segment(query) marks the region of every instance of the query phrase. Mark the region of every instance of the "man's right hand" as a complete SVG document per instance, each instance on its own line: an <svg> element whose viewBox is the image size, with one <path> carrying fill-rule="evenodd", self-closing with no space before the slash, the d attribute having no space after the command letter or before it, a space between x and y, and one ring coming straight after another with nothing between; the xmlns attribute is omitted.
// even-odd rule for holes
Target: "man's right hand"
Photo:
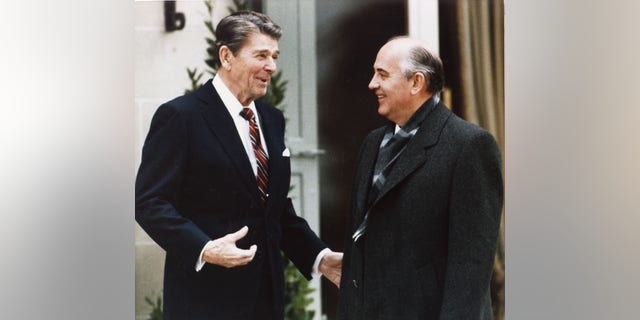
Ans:
<svg viewBox="0 0 640 320"><path fill-rule="evenodd" d="M205 245L203 256L203 260L208 263L214 264L229 268L245 265L252 261L255 255L257 249L257 245L253 245L248 249L241 249L236 246L236 242L246 236L249 227L245 226L234 233L228 234L220 238L211 241Z"/></svg>

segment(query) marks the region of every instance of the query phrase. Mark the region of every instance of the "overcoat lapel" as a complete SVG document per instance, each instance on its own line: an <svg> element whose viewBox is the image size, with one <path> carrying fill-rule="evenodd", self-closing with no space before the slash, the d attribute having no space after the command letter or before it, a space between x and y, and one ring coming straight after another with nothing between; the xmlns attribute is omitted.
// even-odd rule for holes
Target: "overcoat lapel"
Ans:
<svg viewBox="0 0 640 320"><path fill-rule="evenodd" d="M380 144L384 136L384 132L394 125L389 123L389 125L375 130L372 134L370 139L366 140L367 145L364 146L361 157L361 160L358 165L356 182L358 183L356 197L356 226L359 225L365 213L365 209L367 196L371 187L373 172Z"/></svg>
<svg viewBox="0 0 640 320"><path fill-rule="evenodd" d="M383 186L377 198L372 205L373 206L391 190L426 161L427 157L427 149L435 145L438 141L441 132L446 122L452 114L442 103L438 103L427 115L415 136L410 140L405 149L399 157L390 172L386 182Z"/></svg>
<svg viewBox="0 0 640 320"><path fill-rule="evenodd" d="M212 84L210 79L206 84L197 89L196 94L198 98L202 101L201 108L203 116L213 134L217 137L219 142L227 154L231 159L249 193L253 195L257 200L259 197L256 179L249 160L232 118Z"/></svg>

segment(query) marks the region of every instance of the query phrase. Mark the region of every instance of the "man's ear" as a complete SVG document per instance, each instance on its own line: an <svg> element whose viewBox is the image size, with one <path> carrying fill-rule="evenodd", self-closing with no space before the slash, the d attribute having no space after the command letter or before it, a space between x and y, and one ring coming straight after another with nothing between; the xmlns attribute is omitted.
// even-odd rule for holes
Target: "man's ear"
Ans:
<svg viewBox="0 0 640 320"><path fill-rule="evenodd" d="M231 66L231 61L233 60L234 56L229 47L225 45L224 45L219 48L219 57L221 65L222 68L226 70L230 70Z"/></svg>
<svg viewBox="0 0 640 320"><path fill-rule="evenodd" d="M417 94L423 91L427 91L428 81L424 75L425 74L423 74L419 72L415 72L411 78L411 93L413 94Z"/></svg>

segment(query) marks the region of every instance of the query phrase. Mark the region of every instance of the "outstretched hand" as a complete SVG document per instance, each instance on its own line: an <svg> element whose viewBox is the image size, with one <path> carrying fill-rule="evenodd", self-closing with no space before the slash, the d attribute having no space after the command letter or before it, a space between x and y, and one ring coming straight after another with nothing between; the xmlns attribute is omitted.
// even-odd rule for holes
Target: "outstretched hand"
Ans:
<svg viewBox="0 0 640 320"><path fill-rule="evenodd" d="M249 249L241 249L236 246L236 242L244 237L248 232L248 227L246 226L234 233L228 234L222 237L209 242L204 248L203 259L205 262L214 264L229 268L245 265L252 261L255 255L257 247L256 245L252 245Z"/></svg>
<svg viewBox="0 0 640 320"><path fill-rule="evenodd" d="M324 255L324 256L320 262L318 269L319 272L323 274L326 278L339 288L340 286L341 274L343 254L342 252L334 252L332 251Z"/></svg>

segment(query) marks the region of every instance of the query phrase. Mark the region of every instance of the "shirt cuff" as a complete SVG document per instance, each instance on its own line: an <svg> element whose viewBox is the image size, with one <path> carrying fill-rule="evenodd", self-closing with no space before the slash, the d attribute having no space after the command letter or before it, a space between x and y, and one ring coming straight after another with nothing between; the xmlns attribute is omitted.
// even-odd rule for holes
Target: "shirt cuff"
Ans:
<svg viewBox="0 0 640 320"><path fill-rule="evenodd" d="M325 255L332 251L328 248L326 248L321 251L318 254L313 265L311 272L311 276L312 278L316 278L322 274L318 270L320 262Z"/></svg>
<svg viewBox="0 0 640 320"><path fill-rule="evenodd" d="M205 262L203 259L203 255L206 248L209 243L213 241L208 241L210 242L207 242L201 251L197 261L196 262L195 267L195 271L198 272L202 269L205 263Z"/></svg>

